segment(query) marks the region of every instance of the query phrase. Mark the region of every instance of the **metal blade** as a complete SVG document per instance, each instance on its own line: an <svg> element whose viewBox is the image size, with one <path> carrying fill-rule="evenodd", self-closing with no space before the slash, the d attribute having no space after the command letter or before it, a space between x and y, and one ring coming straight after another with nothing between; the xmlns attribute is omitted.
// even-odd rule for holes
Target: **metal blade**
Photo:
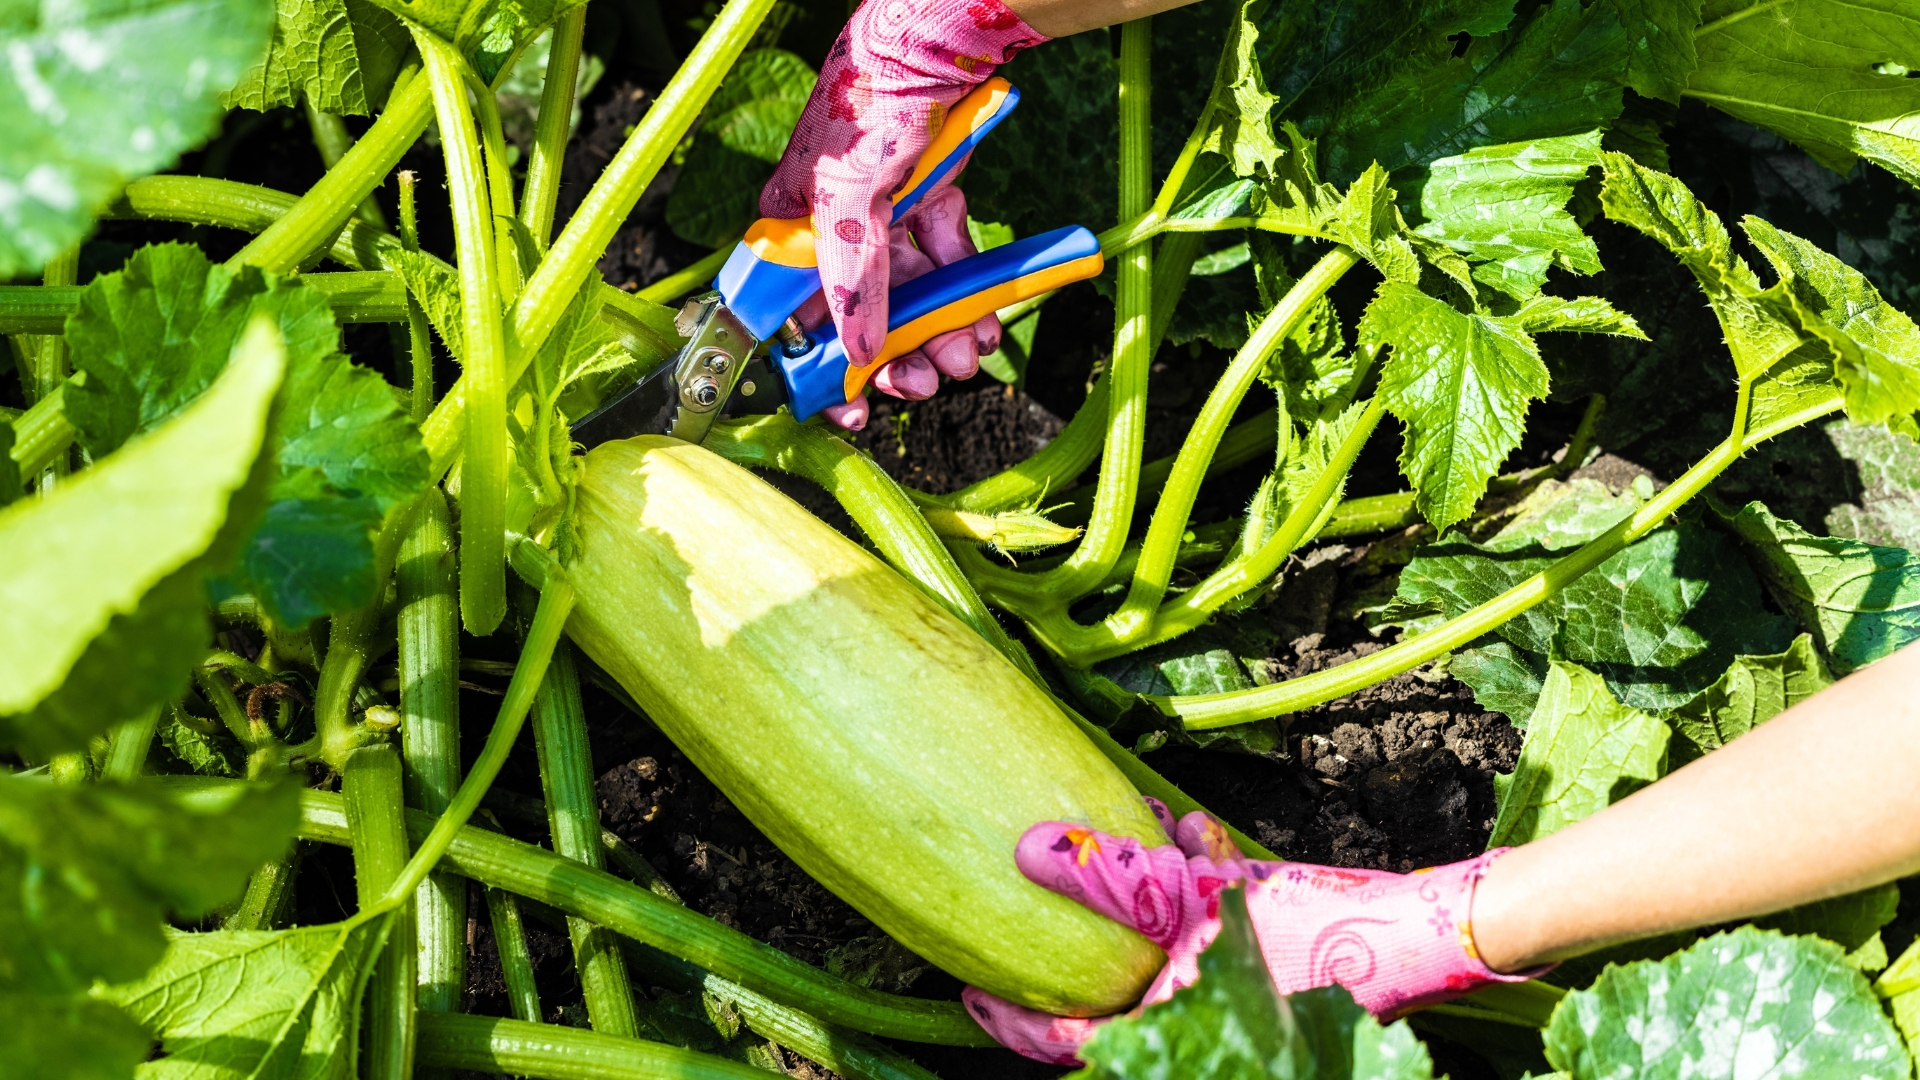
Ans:
<svg viewBox="0 0 1920 1080"><path fill-rule="evenodd" d="M666 434L695 443L702 442L733 395L734 389L759 344L720 301L718 293L710 293L689 302L675 325L689 340L670 362L664 363L572 427L573 439L589 449L604 442L644 434Z"/></svg>
<svg viewBox="0 0 1920 1080"><path fill-rule="evenodd" d="M571 431L573 440L589 450L602 443L643 434L665 434L671 429L673 417L679 408L676 372L681 357L677 356L661 364L631 386L573 425Z"/></svg>

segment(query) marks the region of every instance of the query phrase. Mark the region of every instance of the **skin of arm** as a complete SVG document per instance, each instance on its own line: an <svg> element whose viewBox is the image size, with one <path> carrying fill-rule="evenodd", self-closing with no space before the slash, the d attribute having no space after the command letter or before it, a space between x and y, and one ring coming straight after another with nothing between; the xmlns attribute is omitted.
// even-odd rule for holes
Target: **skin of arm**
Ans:
<svg viewBox="0 0 1920 1080"><path fill-rule="evenodd" d="M1911 647L1865 669L1590 818L1496 859L1474 894L1472 916L1474 940L1482 959L1496 971L1511 972L1655 934L1743 919L1867 888L1920 870L1920 650Z"/></svg>
<svg viewBox="0 0 1920 1080"><path fill-rule="evenodd" d="M1006 6L1017 14L1033 29L1050 38L1062 37L1097 28L1134 20L1186 5L1195 0L1005 0Z"/></svg>

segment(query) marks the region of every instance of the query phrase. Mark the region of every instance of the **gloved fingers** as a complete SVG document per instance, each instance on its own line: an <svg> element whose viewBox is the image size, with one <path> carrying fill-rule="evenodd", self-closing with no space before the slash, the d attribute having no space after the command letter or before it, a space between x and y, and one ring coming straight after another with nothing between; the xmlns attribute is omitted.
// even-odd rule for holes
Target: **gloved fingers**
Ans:
<svg viewBox="0 0 1920 1080"><path fill-rule="evenodd" d="M803 329L810 331L817 329L830 321L831 315L824 291L815 293L796 310L791 318L797 320Z"/></svg>
<svg viewBox="0 0 1920 1080"><path fill-rule="evenodd" d="M822 413L829 422L846 430L857 431L864 428L870 417L870 407L864 393L852 402L824 407Z"/></svg>
<svg viewBox="0 0 1920 1080"><path fill-rule="evenodd" d="M1209 899L1217 906L1217 895L1202 897L1189 871L1187 857L1173 844L1148 847L1131 837L1116 837L1071 823L1045 822L1028 829L1016 847L1016 863L1026 878L1139 932L1164 949L1185 937L1192 926L1206 918ZM1213 895L1224 885L1223 877L1208 875Z"/></svg>
<svg viewBox="0 0 1920 1080"><path fill-rule="evenodd" d="M918 247L938 267L978 254L969 231L965 195L949 181L943 181L920 200L909 215L907 224Z"/></svg>
<svg viewBox="0 0 1920 1080"><path fill-rule="evenodd" d="M1177 825L1171 811L1164 802L1150 796L1143 796L1142 800L1171 841Z"/></svg>
<svg viewBox="0 0 1920 1080"><path fill-rule="evenodd" d="M814 221L816 257L824 294L850 363L861 368L872 363L886 337L890 261L884 198L853 187L834 193L823 178L815 196Z"/></svg>
<svg viewBox="0 0 1920 1080"><path fill-rule="evenodd" d="M872 383L877 389L892 396L910 401L926 400L938 390L939 374L925 354L918 349L888 362L873 378Z"/></svg>
<svg viewBox="0 0 1920 1080"><path fill-rule="evenodd" d="M1204 857L1216 865L1243 857L1224 824L1214 816L1203 811L1192 811L1181 818L1173 833L1174 841L1189 858Z"/></svg>
<svg viewBox="0 0 1920 1080"><path fill-rule="evenodd" d="M976 342L977 355L982 358L999 351L1003 329L997 314L989 314L979 319L973 324L972 329Z"/></svg>
<svg viewBox="0 0 1920 1080"><path fill-rule="evenodd" d="M921 276L935 268L937 264L924 252L914 245L908 227L903 224L896 224L889 229L889 275L890 285L897 286Z"/></svg>
<svg viewBox="0 0 1920 1080"><path fill-rule="evenodd" d="M1063 1066L1078 1066L1077 1050L1100 1024L1107 1022L1111 1017L1089 1018L1060 1017L1019 1006L970 986L963 989L962 998L969 1012L986 1032L1003 1046L1031 1059Z"/></svg>
<svg viewBox="0 0 1920 1080"><path fill-rule="evenodd" d="M976 328L970 327L938 335L926 341L919 351L924 353L938 372L954 379L965 380L977 373L981 354L978 349Z"/></svg>

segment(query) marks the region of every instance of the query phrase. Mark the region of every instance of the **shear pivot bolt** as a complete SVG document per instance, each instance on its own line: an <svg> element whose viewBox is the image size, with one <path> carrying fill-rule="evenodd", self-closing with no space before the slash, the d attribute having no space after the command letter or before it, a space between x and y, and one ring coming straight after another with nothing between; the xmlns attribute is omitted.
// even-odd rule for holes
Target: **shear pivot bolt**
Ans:
<svg viewBox="0 0 1920 1080"><path fill-rule="evenodd" d="M687 388L687 393L692 402L698 406L704 408L713 406L719 399L720 389L716 380L707 376L700 376L692 381Z"/></svg>

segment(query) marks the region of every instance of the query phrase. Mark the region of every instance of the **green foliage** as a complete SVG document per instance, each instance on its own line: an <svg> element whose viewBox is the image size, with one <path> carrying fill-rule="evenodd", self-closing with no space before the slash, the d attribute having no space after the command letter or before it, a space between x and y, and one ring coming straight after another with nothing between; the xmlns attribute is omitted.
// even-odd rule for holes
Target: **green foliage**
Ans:
<svg viewBox="0 0 1920 1080"><path fill-rule="evenodd" d="M365 116L382 106L412 42L397 17L365 0L277 0L272 36L265 58L248 70L231 90L221 96L222 106L260 111L308 102L325 113Z"/></svg>
<svg viewBox="0 0 1920 1080"><path fill-rule="evenodd" d="M0 79L0 114L8 117L7 136L0 148L0 280L32 272L80 242L94 218L127 181L164 167L216 129L221 111L219 97L258 58L266 43L272 14L259 0L157 0L145 3L112 2L94 5L10 3L0 15L0 49L10 60Z"/></svg>
<svg viewBox="0 0 1920 1080"><path fill-rule="evenodd" d="M1687 95L1789 138L1822 164L1844 173L1863 157L1920 186L1920 144L1910 118L1920 111L1920 85L1905 76L1908 68L1920 67L1920 15L1904 4L1854 5L1835 0L1706 0L1702 13L1704 23L1696 39L1700 64L1688 82Z"/></svg>
<svg viewBox="0 0 1920 1080"><path fill-rule="evenodd" d="M1647 1080L1687 1077L1785 1076L1839 1076L1892 1080L1908 1077L1910 1066L1900 1040L1865 980L1845 962L1839 946L1818 939L1743 928L1714 936L1662 961L1642 961L1609 968L1591 988L1570 994L1556 1010L1545 1036L1549 1062L1574 1080L1631 1076Z"/></svg>
<svg viewBox="0 0 1920 1080"><path fill-rule="evenodd" d="M237 580L253 590L279 619L296 627L326 613L363 606L373 598L373 534L386 514L409 502L426 486L427 459L418 432L384 379L339 354L339 335L324 293L292 279L212 265L197 248L169 243L140 249L122 271L101 276L88 286L67 329L76 367L87 377L71 391L69 412L88 451L100 455L187 407L224 368L247 320L260 313L274 320L288 346L287 375L272 438L276 466L264 518L241 557Z"/></svg>
<svg viewBox="0 0 1920 1080"><path fill-rule="evenodd" d="M106 998L120 1004L161 1042L161 1055L149 1075L166 1078L280 1076L295 1080L351 1080L357 1073L361 1004L374 961L385 944L396 909L386 906L371 908L347 922L279 931L231 931L172 934L164 958L138 981L109 989Z"/></svg>
<svg viewBox="0 0 1920 1080"><path fill-rule="evenodd" d="M1824 519L1826 533L1884 546L1920 549L1920 446L1910 438L1881 427L1855 425L1842 420L1827 424L1822 432L1835 451L1854 468L1860 486L1852 501L1833 506Z"/></svg>
<svg viewBox="0 0 1920 1080"><path fill-rule="evenodd" d="M1620 702L1645 711L1676 708L1714 683L1738 655L1780 652L1789 645L1793 632L1787 621L1764 610L1759 583L1737 543L1720 532L1686 521L1652 533L1497 630L1499 637L1522 652L1576 662L1597 672ZM1554 551L1532 545L1499 552L1460 539L1431 545L1409 564L1401 577L1400 598L1409 603L1435 603L1449 618L1492 598L1557 561ZM1542 671L1537 659L1527 665Z"/></svg>
<svg viewBox="0 0 1920 1080"><path fill-rule="evenodd" d="M1514 773L1494 778L1500 808L1488 842L1489 848L1521 844L1543 837L1592 814L1659 778L1666 771L1667 726L1651 715L1618 703L1600 678L1578 665L1555 661L1550 664Z"/></svg>
<svg viewBox="0 0 1920 1080"><path fill-rule="evenodd" d="M1476 263L1474 279L1520 300L1538 293L1551 267L1588 275L1601 270L1597 249L1565 208L1575 186L1598 161L1601 132L1597 130L1578 135L1497 146L1480 146L1456 156L1432 161L1420 185L1408 193L1422 219L1414 231L1440 242Z"/></svg>
<svg viewBox="0 0 1920 1080"><path fill-rule="evenodd" d="M270 326L259 326L236 352L236 361L206 395L178 415L60 488L52 498L23 500L0 512L0 547L9 553L0 578L0 736L38 756L85 746L87 738L185 689L187 669L203 656L209 636L203 589L206 574L221 566L250 527L264 484L258 464L285 361Z"/></svg>
<svg viewBox="0 0 1920 1080"><path fill-rule="evenodd" d="M1281 996L1275 992L1239 888L1220 894L1220 934L1199 958L1199 980L1136 1017L1121 1017L1099 1027L1079 1054L1088 1067L1072 1075L1079 1080L1353 1080L1432 1080L1430 1055L1403 1020L1383 1026L1358 1005L1344 989L1332 987Z"/></svg>
<svg viewBox="0 0 1920 1080"><path fill-rule="evenodd" d="M716 248L735 241L759 215L759 194L782 154L816 81L816 73L799 57L782 49L755 49L744 54L708 103L703 119L666 207L668 225L684 240Z"/></svg>
<svg viewBox="0 0 1920 1080"><path fill-rule="evenodd" d="M1670 718L1675 728L1704 752L1716 749L1834 682L1810 636L1803 633L1783 652L1760 656L1738 656L1714 684L1672 712Z"/></svg>
<svg viewBox="0 0 1920 1080"><path fill-rule="evenodd" d="M1885 657L1920 636L1920 560L1904 549L1881 547L1840 538L1814 536L1792 522L1775 518L1763 505L1753 502L1731 517L1730 525L1757 555L1756 562L1774 595L1815 637L1836 672L1843 675Z"/></svg>

